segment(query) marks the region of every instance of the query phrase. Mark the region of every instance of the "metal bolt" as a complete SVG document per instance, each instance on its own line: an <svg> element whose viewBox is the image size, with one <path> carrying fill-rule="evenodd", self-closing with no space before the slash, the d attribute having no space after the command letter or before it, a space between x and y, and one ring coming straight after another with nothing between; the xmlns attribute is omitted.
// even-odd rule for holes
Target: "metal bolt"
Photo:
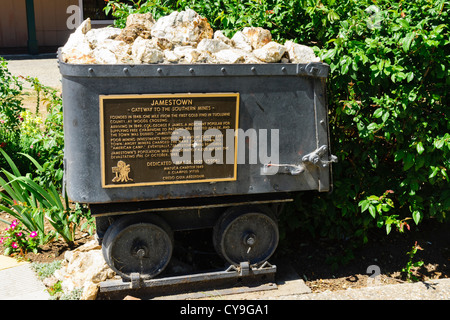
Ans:
<svg viewBox="0 0 450 320"><path fill-rule="evenodd" d="M192 68L190 68L189 71L191 74L194 73L194 69Z"/></svg>
<svg viewBox="0 0 450 320"><path fill-rule="evenodd" d="M246 245L253 246L256 242L256 236L252 233L247 234L244 238L244 242Z"/></svg>
<svg viewBox="0 0 450 320"><path fill-rule="evenodd" d="M226 73L226 70L223 66L221 69L222 73Z"/></svg>
<svg viewBox="0 0 450 320"><path fill-rule="evenodd" d="M137 253L138 258L142 258L144 257L146 253L145 249L141 248L137 250L136 255Z"/></svg>
<svg viewBox="0 0 450 320"><path fill-rule="evenodd" d="M160 68L158 68L157 71L158 73L162 73L162 69Z"/></svg>

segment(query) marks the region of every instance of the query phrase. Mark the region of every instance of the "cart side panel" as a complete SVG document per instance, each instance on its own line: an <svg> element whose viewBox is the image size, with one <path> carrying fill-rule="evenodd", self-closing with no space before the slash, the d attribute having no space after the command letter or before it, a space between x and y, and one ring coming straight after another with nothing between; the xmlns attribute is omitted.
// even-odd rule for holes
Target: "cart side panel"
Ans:
<svg viewBox="0 0 450 320"><path fill-rule="evenodd" d="M263 164L259 161L255 164L249 163L248 157L250 153L248 139L238 139L240 144L236 150L245 150L245 163L237 163L237 180L211 183L207 182L129 187L103 188L101 181L101 145L99 95L119 95L191 93L240 93L238 126L241 131L266 129L269 140L267 154L270 158L272 153L270 139L275 138L273 129L278 131L278 163L271 164L301 164L301 158L323 145L328 146L327 115L325 99L325 79L299 74L297 65L291 65L276 74L271 70L258 66L263 72L255 74L248 65L241 65L247 71L239 72L239 66L226 67L231 71L227 73L216 66L218 75L213 74L211 67L203 68L195 67L197 72L186 72L182 74L179 70L190 66L161 67L163 71L156 71L155 68L129 67L131 71L124 72L126 68L115 66L76 66L60 63L62 75L65 137L65 181L68 194L72 200L87 203L102 203L199 197L313 190L326 191L330 188L329 167L307 165L301 174L292 174L281 170L276 174L262 174ZM325 72L329 69L323 68L319 72ZM262 156L257 152L260 161ZM153 76L159 74L164 76Z"/></svg>

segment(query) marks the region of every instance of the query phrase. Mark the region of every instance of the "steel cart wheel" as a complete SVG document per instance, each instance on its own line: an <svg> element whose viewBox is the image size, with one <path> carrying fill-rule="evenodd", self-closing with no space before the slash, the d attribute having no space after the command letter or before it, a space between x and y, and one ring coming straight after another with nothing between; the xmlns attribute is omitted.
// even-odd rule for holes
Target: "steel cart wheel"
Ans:
<svg viewBox="0 0 450 320"><path fill-rule="evenodd" d="M173 234L168 224L163 220L156 216L147 216L143 217L135 216L125 216L114 222L108 229L105 234L102 244L102 251L106 262L115 272L125 280L131 280L131 274L135 273L139 273L141 279L146 280L154 277L163 271L169 262L173 251Z"/></svg>
<svg viewBox="0 0 450 320"><path fill-rule="evenodd" d="M275 251L279 240L278 224L274 215L264 208L229 208L219 219L213 229L213 240L214 246L218 254L231 264L238 265L242 262L249 262L250 265L260 264L268 260Z"/></svg>

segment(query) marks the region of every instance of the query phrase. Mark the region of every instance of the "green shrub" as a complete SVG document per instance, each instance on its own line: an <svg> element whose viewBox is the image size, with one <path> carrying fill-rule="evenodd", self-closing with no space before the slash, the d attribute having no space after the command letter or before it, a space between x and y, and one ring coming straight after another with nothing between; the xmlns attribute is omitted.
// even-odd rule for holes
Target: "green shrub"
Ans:
<svg viewBox="0 0 450 320"><path fill-rule="evenodd" d="M49 87L43 86L36 77L24 79L32 84L37 95L36 108L36 112L24 111L21 114L21 122L19 128L19 136L20 150L36 159L43 168L43 170L32 170L36 168L30 168L33 172L39 184L43 186L53 184L60 190L62 189L64 144L62 99L57 91ZM41 104L46 108L45 117L43 120L38 112Z"/></svg>
<svg viewBox="0 0 450 320"><path fill-rule="evenodd" d="M0 56L0 148L6 152L21 172L33 172L36 179L40 185L54 184L58 189L62 189L64 136L63 132L62 99L56 90L42 85L37 78L22 78L31 84L37 96L36 107L36 112L32 112L23 108L21 95L24 94L21 81L7 70L7 62ZM43 166L44 170L40 171L33 167L26 157L21 156L19 152L32 156ZM0 157L0 169L9 167L4 157ZM45 118L40 115L39 110L43 105L46 109Z"/></svg>
<svg viewBox="0 0 450 320"><path fill-rule="evenodd" d="M22 91L22 85L18 78L12 75L7 68L7 62L0 56L0 147L13 157L16 162L18 158L15 153L19 149L18 136L18 128L20 124L20 113L23 111L21 95ZM1 157L0 162L0 167L7 165L5 160Z"/></svg>
<svg viewBox="0 0 450 320"><path fill-rule="evenodd" d="M450 188L448 175L450 152L449 96L448 91L450 63L448 1L419 0L410 2L378 1L375 7L371 1L303 1L302 25L295 27L299 42L316 44L316 53L331 67L331 74L328 80L328 99L332 150L340 158L338 163L333 165L334 193L326 195L320 193L311 201L310 196L300 194L295 207L290 207L284 218L286 229L296 225L299 230L334 239L353 239L359 242L368 240L368 231L375 226L382 227L389 233L393 226L401 232L414 226L424 219L435 218L441 221L447 220L450 207Z"/></svg>
<svg viewBox="0 0 450 320"><path fill-rule="evenodd" d="M384 226L389 234L392 224L402 231L405 226L409 227L411 218L416 225L425 218L436 218L442 221L447 218L450 207L450 188L448 175L450 151L448 91L450 63L448 1L421 1L407 2L379 1L374 9L368 1L349 1L330 4L328 8L336 13L335 19L324 24L328 38L317 38L316 42L325 44L319 52L322 59L330 65L329 92L330 118L333 148L340 161L334 168L335 192L325 200L329 203L326 212L332 206L339 209L338 215L333 217L335 222L344 220L352 228L348 230L331 222L328 232L337 237L355 229L355 235L367 241L367 231L371 224L368 215L380 227ZM307 8L312 18L316 16L313 9Z"/></svg>
<svg viewBox="0 0 450 320"><path fill-rule="evenodd" d="M7 62L0 56L0 119L3 126L14 128L19 124L19 116L20 112L24 110L22 106L22 101L20 96L22 91L22 85L17 77L13 76L9 71L7 67Z"/></svg>

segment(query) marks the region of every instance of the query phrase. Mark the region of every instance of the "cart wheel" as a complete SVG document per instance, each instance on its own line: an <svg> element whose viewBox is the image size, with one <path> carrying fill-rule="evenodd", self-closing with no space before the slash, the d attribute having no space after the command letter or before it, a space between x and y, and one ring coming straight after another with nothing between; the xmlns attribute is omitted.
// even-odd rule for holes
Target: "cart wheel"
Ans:
<svg viewBox="0 0 450 320"><path fill-rule="evenodd" d="M102 244L102 251L106 262L115 272L125 280L131 280L131 273L139 273L142 280L151 279L162 272L169 262L173 251L173 234L167 223L157 216L147 216L143 217L135 216L125 216L113 223L106 232Z"/></svg>
<svg viewBox="0 0 450 320"><path fill-rule="evenodd" d="M252 265L262 263L268 260L275 251L278 244L279 237L278 226L276 219L273 214L264 208L230 208L220 217L213 229L213 240L214 246L218 254L231 264L238 265L242 262L248 262Z"/></svg>

